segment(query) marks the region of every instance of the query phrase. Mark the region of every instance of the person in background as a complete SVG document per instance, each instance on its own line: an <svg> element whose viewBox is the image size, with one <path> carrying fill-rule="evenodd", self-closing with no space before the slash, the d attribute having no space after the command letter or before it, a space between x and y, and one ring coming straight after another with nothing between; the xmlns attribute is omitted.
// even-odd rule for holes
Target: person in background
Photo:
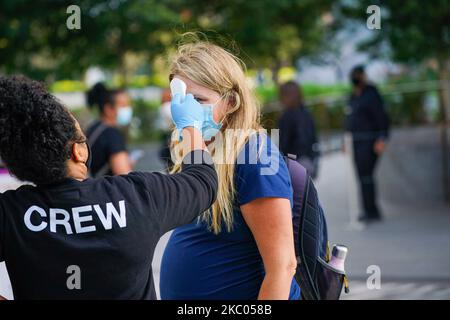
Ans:
<svg viewBox="0 0 450 320"><path fill-rule="evenodd" d="M126 91L121 89L109 90L101 83L97 83L87 94L87 101L90 108L97 107L99 110L99 119L92 124L87 130L87 135L89 143L92 149L92 159L91 176L96 177L107 175L120 175L129 173L133 168L134 162L130 159L126 144L124 135L118 128L129 125L132 118L132 108L130 105L130 99Z"/></svg>
<svg viewBox="0 0 450 320"><path fill-rule="evenodd" d="M285 155L290 154L297 156L298 161L304 166L311 177L314 178L317 176L319 155L318 143L315 124L313 119L310 113L305 106L302 93L299 84L294 81L289 81L280 86L279 93L280 101L284 109L279 121L280 137L280 149Z"/></svg>
<svg viewBox="0 0 450 320"><path fill-rule="evenodd" d="M209 211L205 211L202 216L186 226L175 229L168 242L161 262L160 287L161 299L242 299L246 300L265 299L300 299L300 289L294 278L297 263L295 255L292 220L293 191L287 167L277 147L265 133L260 131L260 108L245 76L243 63L228 51L209 42L198 41L186 43L180 46L170 68L170 79L177 78L185 82L187 89L186 100L196 100L202 105L206 118L202 128L202 134L213 157L218 176L219 186L217 200ZM173 141L172 148L175 165L172 172L178 172L180 163L179 142Z"/></svg>
<svg viewBox="0 0 450 320"><path fill-rule="evenodd" d="M204 120L204 108L195 99L172 105L173 121L182 133L181 150L183 156L181 173L171 175L148 172L132 172L126 175L101 177L94 179L87 178L91 155L87 140L77 121L67 109L39 83L22 77L0 77L0 155L9 171L20 180L34 183L0 194L0 262L5 261L15 300L76 299L80 300L156 299L152 271L153 254L160 237L170 230L190 222L214 203L218 187L217 175L200 131Z"/></svg>
<svg viewBox="0 0 450 320"><path fill-rule="evenodd" d="M160 108L159 123L159 127L163 133L161 145L159 154L161 160L164 164L167 171L169 171L173 164L171 158L170 149L171 135L173 127L173 124L171 116L171 101L170 90L166 88L163 90L161 100L162 103Z"/></svg>
<svg viewBox="0 0 450 320"><path fill-rule="evenodd" d="M351 133L353 138L353 147L354 159L360 184L362 199L364 210L360 217L360 221L370 222L380 220L381 216L379 209L376 203L376 189L374 177L374 172L378 158L383 153L388 136L389 130L389 119L383 105L383 100L375 86L368 83L366 77L363 66L355 66L350 73L350 79L352 83L353 89L349 99L345 126L347 131Z"/></svg>

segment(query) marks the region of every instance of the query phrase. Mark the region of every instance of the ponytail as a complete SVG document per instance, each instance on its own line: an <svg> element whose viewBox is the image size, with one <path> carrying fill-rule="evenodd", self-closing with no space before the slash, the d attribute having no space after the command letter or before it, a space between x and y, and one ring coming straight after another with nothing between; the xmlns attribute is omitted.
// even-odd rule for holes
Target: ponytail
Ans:
<svg viewBox="0 0 450 320"><path fill-rule="evenodd" d="M87 105L91 110L95 107L99 108L100 113L103 113L105 105L110 104L108 105L114 106L115 102L116 95L121 94L119 93L126 92L122 89L115 89L111 90L107 89L103 82L99 82L93 86L86 94Z"/></svg>

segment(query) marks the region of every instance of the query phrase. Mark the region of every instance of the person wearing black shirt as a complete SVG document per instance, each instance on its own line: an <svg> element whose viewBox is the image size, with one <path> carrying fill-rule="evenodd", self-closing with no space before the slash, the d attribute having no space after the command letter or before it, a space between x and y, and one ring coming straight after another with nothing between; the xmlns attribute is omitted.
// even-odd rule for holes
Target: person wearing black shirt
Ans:
<svg viewBox="0 0 450 320"><path fill-rule="evenodd" d="M94 122L87 130L87 137L92 150L92 164L90 169L90 173L93 177L97 177L107 175L117 175L130 173L134 165L129 156L124 135L118 128L129 125L132 118L132 109L130 105L130 99L125 90L118 89L112 90L107 89L102 83L97 83L87 94L87 102L90 107L97 107L100 115L100 119Z"/></svg>
<svg viewBox="0 0 450 320"><path fill-rule="evenodd" d="M60 102L46 91L40 83L21 77L0 77L0 156L11 173L21 180L34 183L0 194L0 262L5 260L15 299L156 299L151 266L154 251L159 238L167 231L190 222L210 207L215 200L217 189L217 176L210 156L202 139L200 130L203 122L203 108L194 98L182 103L172 104L172 112L175 123L182 133L183 170L179 174L167 175L157 173L133 172L127 175L104 177L93 179L87 178L90 154L88 145L77 121Z"/></svg>
<svg viewBox="0 0 450 320"><path fill-rule="evenodd" d="M357 66L351 71L350 76L353 87L353 91L349 99L349 105L346 120L346 130L352 134L354 159L360 183L364 213L360 216L360 220L369 222L381 219L380 211L376 203L376 187L374 177L374 171L379 157L384 150L389 131L389 119L387 114L384 109L383 100L375 86L368 84L366 78L363 66Z"/></svg>
<svg viewBox="0 0 450 320"><path fill-rule="evenodd" d="M284 111L279 121L280 137L280 149L285 155L290 154L295 155L299 161L307 170L310 175L315 178L317 174L319 154L315 123L310 113L304 105L303 98L299 85L293 81L289 81L281 86L279 91L280 101L284 107Z"/></svg>

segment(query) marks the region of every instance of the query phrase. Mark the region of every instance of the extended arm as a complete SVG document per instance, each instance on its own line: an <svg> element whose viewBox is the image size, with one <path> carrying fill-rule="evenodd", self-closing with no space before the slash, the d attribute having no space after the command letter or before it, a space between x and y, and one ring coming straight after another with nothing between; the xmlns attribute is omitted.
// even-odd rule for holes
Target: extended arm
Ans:
<svg viewBox="0 0 450 320"><path fill-rule="evenodd" d="M183 168L181 172L173 175L166 175L157 173L151 174L146 178L152 201L154 205L162 233L166 232L181 225L188 223L205 211L214 203L216 196L218 185L218 179L211 158L204 145L200 132L196 129L190 128L193 139L189 139L185 129L183 133L183 142L186 156L183 160Z"/></svg>
<svg viewBox="0 0 450 320"><path fill-rule="evenodd" d="M154 211L158 218L161 234L181 225L189 223L196 217L209 208L215 200L218 186L218 178L211 157L208 152L201 133L201 128L204 117L203 107L189 93L183 103L177 94L172 101L172 117L178 129L183 131L181 145L184 158L181 172L173 175L165 175L156 173L147 175L145 181L150 197L150 201L153 205Z"/></svg>
<svg viewBox="0 0 450 320"><path fill-rule="evenodd" d="M292 220L290 203L288 199L280 198L259 198L247 204L240 206L245 220L252 232L263 260L265 271L265 276L258 297L259 300L268 299L288 299L292 281L296 268L296 262L294 246Z"/></svg>

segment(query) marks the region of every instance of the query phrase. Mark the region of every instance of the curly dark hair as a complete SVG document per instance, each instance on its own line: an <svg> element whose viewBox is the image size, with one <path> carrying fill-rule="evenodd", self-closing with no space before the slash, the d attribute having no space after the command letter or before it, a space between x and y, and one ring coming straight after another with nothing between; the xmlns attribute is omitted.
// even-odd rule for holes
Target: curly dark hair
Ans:
<svg viewBox="0 0 450 320"><path fill-rule="evenodd" d="M0 76L0 157L10 172L20 180L29 181L38 185L53 183L67 176L66 160L70 159L72 145L76 142L82 142L83 136L77 129L75 120L68 110L53 96L46 90L44 85L22 76L14 76L10 77Z"/></svg>

